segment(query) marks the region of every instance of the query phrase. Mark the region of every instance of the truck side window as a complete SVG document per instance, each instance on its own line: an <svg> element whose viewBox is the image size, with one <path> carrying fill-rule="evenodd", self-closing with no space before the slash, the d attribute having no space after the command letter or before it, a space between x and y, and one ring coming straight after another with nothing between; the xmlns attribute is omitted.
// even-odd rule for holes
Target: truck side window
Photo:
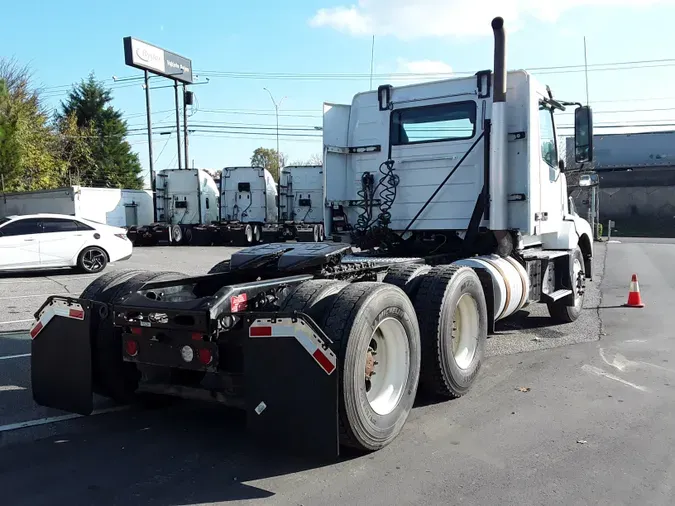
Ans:
<svg viewBox="0 0 675 506"><path fill-rule="evenodd" d="M558 167L558 159L554 125L553 120L553 114L550 109L540 104L539 111L540 131L541 153L542 159L550 166L554 168Z"/></svg>
<svg viewBox="0 0 675 506"><path fill-rule="evenodd" d="M393 111L391 121L391 145L398 145L471 139L475 134L476 112L476 103L472 101L439 104L435 105L401 109Z"/></svg>

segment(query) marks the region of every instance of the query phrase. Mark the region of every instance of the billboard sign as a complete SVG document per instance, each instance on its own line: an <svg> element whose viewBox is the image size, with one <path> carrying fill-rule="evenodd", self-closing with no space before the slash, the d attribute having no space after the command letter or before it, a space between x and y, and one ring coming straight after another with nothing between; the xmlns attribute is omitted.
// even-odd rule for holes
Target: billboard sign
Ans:
<svg viewBox="0 0 675 506"><path fill-rule="evenodd" d="M124 37L124 41L125 63L129 66L149 71L161 76L176 80L183 83L192 84L193 81L191 60L176 54L134 38L128 37Z"/></svg>

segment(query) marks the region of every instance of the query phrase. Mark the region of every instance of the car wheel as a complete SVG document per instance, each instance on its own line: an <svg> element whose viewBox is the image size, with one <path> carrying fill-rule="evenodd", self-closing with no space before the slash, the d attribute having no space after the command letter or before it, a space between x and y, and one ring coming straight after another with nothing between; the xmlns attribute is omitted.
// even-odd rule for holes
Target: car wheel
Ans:
<svg viewBox="0 0 675 506"><path fill-rule="evenodd" d="M78 261L78 265L79 269L87 273L97 273L102 271L106 266L108 262L108 258L106 252L99 247L93 246L95 247L88 247L81 252Z"/></svg>

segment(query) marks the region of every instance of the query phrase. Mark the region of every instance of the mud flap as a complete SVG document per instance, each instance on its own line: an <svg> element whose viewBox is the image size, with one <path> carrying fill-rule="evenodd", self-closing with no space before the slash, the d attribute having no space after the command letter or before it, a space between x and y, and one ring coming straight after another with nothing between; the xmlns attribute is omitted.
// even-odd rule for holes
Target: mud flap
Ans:
<svg viewBox="0 0 675 506"><path fill-rule="evenodd" d="M50 299L40 311L40 317L31 331L31 378L33 398L37 404L87 416L93 411L91 334L90 329L91 321L90 304L85 301L79 301L74 305L66 299Z"/></svg>
<svg viewBox="0 0 675 506"><path fill-rule="evenodd" d="M338 396L338 366L336 356L323 339L301 319L277 318L255 320L249 329L249 336L244 345L244 370L246 393L247 426L255 439L267 447L278 447L285 452L327 458L339 457Z"/></svg>

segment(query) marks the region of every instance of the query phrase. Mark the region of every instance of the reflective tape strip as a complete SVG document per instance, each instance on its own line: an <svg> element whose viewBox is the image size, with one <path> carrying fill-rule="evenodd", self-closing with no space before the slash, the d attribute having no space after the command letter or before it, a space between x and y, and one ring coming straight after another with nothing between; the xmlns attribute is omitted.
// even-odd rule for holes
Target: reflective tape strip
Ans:
<svg viewBox="0 0 675 506"><path fill-rule="evenodd" d="M294 337L312 357L321 368L329 375L336 369L337 359L336 355L310 327L300 320L294 321L289 318L280 318L273 323L268 319L254 321L249 330L249 337Z"/></svg>
<svg viewBox="0 0 675 506"><path fill-rule="evenodd" d="M69 304L62 300L52 300L50 305L45 308L41 313L38 319L31 329L30 332L31 339L35 339L40 332L44 329L54 316L59 316L72 319L83 320L85 315L83 307L79 304Z"/></svg>

